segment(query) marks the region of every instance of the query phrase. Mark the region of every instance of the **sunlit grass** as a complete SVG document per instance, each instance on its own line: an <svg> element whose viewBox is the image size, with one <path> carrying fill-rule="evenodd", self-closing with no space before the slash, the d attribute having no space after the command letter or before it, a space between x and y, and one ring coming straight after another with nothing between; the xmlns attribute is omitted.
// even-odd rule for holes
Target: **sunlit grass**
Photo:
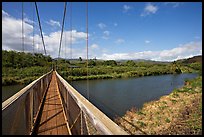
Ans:
<svg viewBox="0 0 204 137"><path fill-rule="evenodd" d="M142 134L146 133L147 134L201 134L202 132L202 77L200 76L192 80L186 80L188 81L182 88L176 89L170 94L166 96L162 96L159 100L148 102L144 104L142 109L137 110L136 108L130 110L122 117L127 119L132 122L135 126L139 128L140 130L133 127L127 126L127 122L120 118L117 118L116 123L120 126L125 129L132 134L138 133Z"/></svg>

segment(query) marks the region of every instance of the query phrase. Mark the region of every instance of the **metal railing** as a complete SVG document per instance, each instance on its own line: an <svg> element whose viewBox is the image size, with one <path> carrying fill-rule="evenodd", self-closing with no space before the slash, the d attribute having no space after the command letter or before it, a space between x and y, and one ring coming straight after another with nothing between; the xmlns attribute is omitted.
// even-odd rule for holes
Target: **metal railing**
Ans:
<svg viewBox="0 0 204 137"><path fill-rule="evenodd" d="M115 135L113 134L120 135L127 135L127 133L98 109L79 93L56 72L58 86L60 93L61 98L67 122L69 129L73 135L94 135L98 134L109 135Z"/></svg>
<svg viewBox="0 0 204 137"><path fill-rule="evenodd" d="M60 93L61 99L63 106L64 115L65 115L68 128L70 134L77 135L83 135L106 134L110 135L115 134L127 134L127 133L98 109L85 98L80 94L55 71L56 73L58 86ZM53 71L51 71L34 81L14 95L2 103L2 134L5 135L13 134L17 135L19 134L26 135L32 134L33 130L34 130L35 124L40 115L39 113L40 108L42 108L43 97L45 96L47 89L50 83Z"/></svg>
<svg viewBox="0 0 204 137"><path fill-rule="evenodd" d="M18 135L16 134L30 135L33 129L33 126L36 120L44 94L45 94L50 82L52 74L53 71L50 71L31 83L27 86L2 103L2 135L7 134L5 135L13 134Z"/></svg>

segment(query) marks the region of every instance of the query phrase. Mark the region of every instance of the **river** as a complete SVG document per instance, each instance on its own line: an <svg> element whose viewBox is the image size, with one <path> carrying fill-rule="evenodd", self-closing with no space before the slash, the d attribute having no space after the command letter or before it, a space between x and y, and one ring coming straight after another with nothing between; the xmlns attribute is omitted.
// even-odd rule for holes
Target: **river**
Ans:
<svg viewBox="0 0 204 137"><path fill-rule="evenodd" d="M2 86L2 102L3 102L10 97L19 91L26 86L24 85L12 85L10 86Z"/></svg>
<svg viewBox="0 0 204 137"><path fill-rule="evenodd" d="M92 103L109 117L113 120L116 116L121 116L125 114L125 112L133 107L138 108L136 109L142 108L143 104L147 102L159 99L161 96L166 95L171 93L173 89L178 88L184 85L184 79L190 79L195 78L198 74L189 73L191 74L184 73L182 74L177 74L173 75L173 74L157 76L147 76L138 78L116 79L94 80L88 80L89 88L89 92L87 91L87 80L77 81L73 81L69 83L76 89L85 97L89 94L89 99ZM2 102L10 97L24 87L24 85L16 85L12 86L2 86Z"/></svg>
<svg viewBox="0 0 204 137"><path fill-rule="evenodd" d="M75 81L71 82L71 85L80 92L83 96L87 97L87 95L89 92L89 98L92 103L103 112L113 120L116 115L119 116L123 116L127 110L131 109L132 107L139 108L137 109L142 108L143 104L149 101L158 100L161 96L170 94L171 93L173 89L178 88L184 85L185 78L186 79L190 79L194 78L198 75L196 74L181 74L171 75L149 76L137 78L119 79L97 80L89 80L88 85L89 83L89 91L88 93L86 89L87 89L87 81Z"/></svg>

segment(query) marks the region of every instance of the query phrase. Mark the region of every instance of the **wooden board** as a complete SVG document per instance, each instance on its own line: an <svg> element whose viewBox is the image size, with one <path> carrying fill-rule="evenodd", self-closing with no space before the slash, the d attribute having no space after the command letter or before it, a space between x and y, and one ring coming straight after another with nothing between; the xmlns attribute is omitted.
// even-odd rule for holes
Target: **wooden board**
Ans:
<svg viewBox="0 0 204 137"><path fill-rule="evenodd" d="M53 73L50 85L49 85L45 101L41 118L40 123L38 129L38 134L41 135L68 135L68 130L63 112L63 107L61 103L60 98L59 92L56 79L56 75L57 74Z"/></svg>

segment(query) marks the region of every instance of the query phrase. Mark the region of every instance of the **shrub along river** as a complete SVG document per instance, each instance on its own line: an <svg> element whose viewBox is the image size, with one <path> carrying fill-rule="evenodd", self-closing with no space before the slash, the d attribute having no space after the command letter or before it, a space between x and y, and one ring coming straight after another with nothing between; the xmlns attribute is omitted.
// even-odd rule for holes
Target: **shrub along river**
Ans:
<svg viewBox="0 0 204 137"><path fill-rule="evenodd" d="M126 111L134 107L138 109L142 107L144 103L155 100L159 99L161 96L169 94L174 90L172 89L178 88L184 85L184 81L187 79L192 79L199 75L193 73L185 73L181 74L174 74L155 76L148 76L137 78L117 79L89 80L88 82L89 88L89 92L87 92L87 80L77 81L73 81L69 83L85 97L87 98L87 94L89 93L89 99L92 103L109 117L113 120L117 114L119 117L124 115ZM12 86L2 86L2 102L10 97L24 87L24 85L16 85Z"/></svg>

